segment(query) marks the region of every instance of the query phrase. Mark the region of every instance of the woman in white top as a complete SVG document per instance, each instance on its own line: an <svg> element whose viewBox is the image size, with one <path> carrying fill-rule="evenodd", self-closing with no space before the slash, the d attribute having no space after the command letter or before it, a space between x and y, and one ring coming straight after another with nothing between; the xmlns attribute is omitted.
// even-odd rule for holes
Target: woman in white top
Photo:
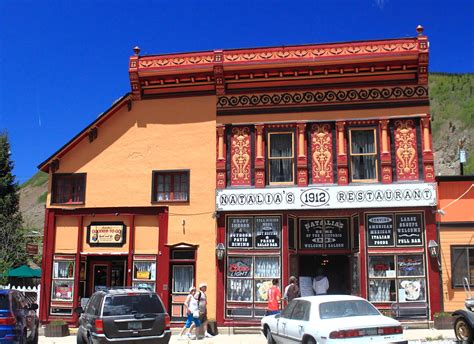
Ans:
<svg viewBox="0 0 474 344"><path fill-rule="evenodd" d="M189 293L186 298L184 302L184 306L187 318L186 322L180 333L181 337L188 328L189 330L187 335L190 336L194 325L197 329L200 327L199 312L198 300L194 297L196 292L196 287L190 287Z"/></svg>

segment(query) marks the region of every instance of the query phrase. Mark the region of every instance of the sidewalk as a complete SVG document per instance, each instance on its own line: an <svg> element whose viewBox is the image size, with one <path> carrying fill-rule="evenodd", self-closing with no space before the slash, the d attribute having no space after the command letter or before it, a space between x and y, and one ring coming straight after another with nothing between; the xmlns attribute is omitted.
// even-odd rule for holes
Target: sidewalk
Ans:
<svg viewBox="0 0 474 344"><path fill-rule="evenodd" d="M197 341L184 338L179 338L177 334L173 334L171 339L170 344L199 343L212 344L246 344L250 343L255 344L265 344L266 340L262 334L220 334L213 338L207 338ZM404 331L404 337L414 344L421 343L439 344L452 343L454 338L453 330L420 329L409 329ZM47 338L43 336L40 336L39 341L40 344L76 344L76 339L75 334L67 337L61 337Z"/></svg>

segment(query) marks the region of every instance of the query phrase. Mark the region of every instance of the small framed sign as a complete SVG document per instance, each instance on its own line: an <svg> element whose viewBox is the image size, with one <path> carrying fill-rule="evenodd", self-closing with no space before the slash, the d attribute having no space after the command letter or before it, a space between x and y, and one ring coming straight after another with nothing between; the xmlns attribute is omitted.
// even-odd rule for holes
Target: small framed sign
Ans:
<svg viewBox="0 0 474 344"><path fill-rule="evenodd" d="M122 222L92 222L87 228L87 243L92 247L120 247L124 245L126 241L126 225Z"/></svg>

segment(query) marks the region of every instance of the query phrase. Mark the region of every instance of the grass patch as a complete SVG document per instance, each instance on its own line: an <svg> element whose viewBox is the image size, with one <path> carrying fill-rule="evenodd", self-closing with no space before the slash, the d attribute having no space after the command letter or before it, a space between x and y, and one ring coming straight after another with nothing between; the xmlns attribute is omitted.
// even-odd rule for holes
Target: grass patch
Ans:
<svg viewBox="0 0 474 344"><path fill-rule="evenodd" d="M38 197L36 203L39 204L45 204L46 202L47 197L48 193L46 190L45 192Z"/></svg>
<svg viewBox="0 0 474 344"><path fill-rule="evenodd" d="M40 171L39 171L34 175L27 181L21 185L20 184L20 188L25 188L23 187L29 186L38 187L43 185L48 182L48 174L44 172Z"/></svg>

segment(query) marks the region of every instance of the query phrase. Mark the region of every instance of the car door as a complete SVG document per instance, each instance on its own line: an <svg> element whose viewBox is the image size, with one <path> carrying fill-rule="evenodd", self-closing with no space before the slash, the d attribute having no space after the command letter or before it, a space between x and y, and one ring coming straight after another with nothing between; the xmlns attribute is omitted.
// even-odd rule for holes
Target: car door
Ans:
<svg viewBox="0 0 474 344"><path fill-rule="evenodd" d="M280 315L280 316L277 320L277 326L275 336L282 339L286 340L287 336L287 332L286 327L287 329L288 322L291 318L291 315L295 306L297 302L296 300L292 300L283 310Z"/></svg>
<svg viewBox="0 0 474 344"><path fill-rule="evenodd" d="M287 320L286 331L286 336L291 342L301 343L303 337L306 332L309 325L309 320L311 307L311 303L308 301L302 300L298 300L291 314L290 319Z"/></svg>

